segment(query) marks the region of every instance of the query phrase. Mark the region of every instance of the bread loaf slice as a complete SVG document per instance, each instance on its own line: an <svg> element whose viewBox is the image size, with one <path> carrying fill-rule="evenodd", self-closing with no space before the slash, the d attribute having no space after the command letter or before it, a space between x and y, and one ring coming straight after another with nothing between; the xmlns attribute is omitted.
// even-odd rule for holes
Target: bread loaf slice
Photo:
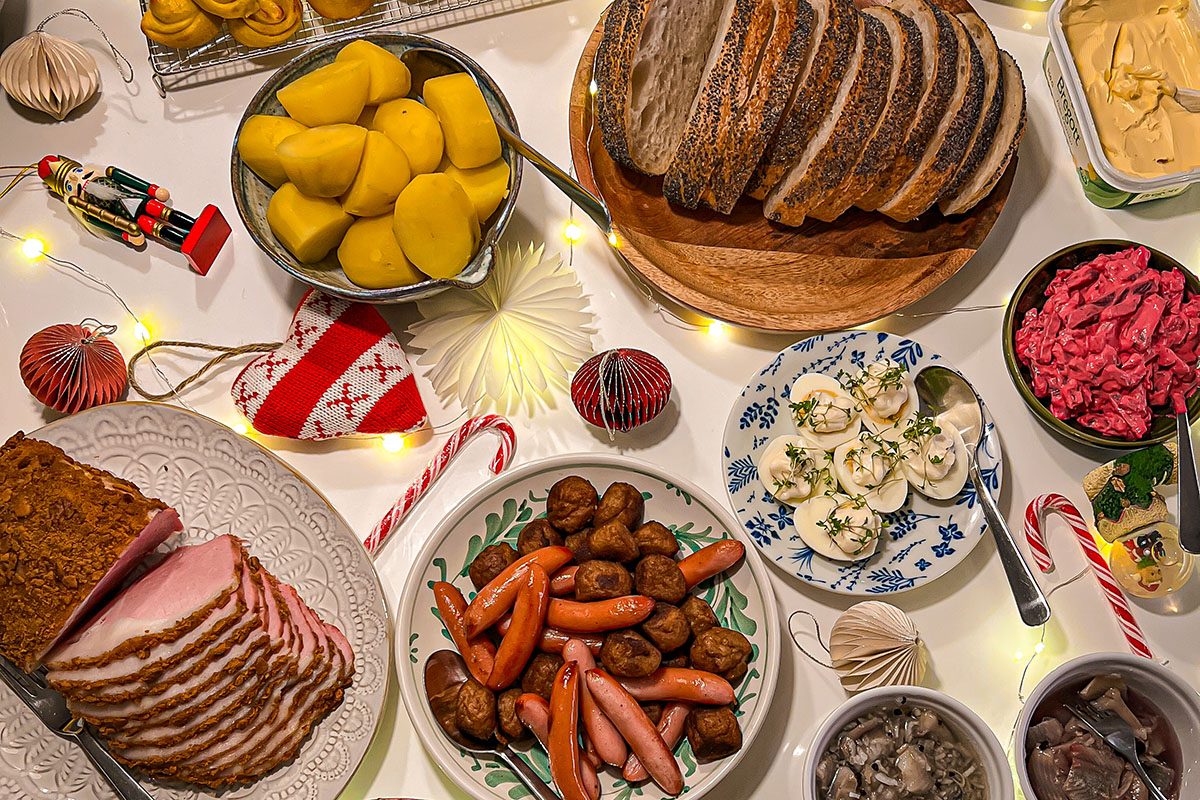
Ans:
<svg viewBox="0 0 1200 800"><path fill-rule="evenodd" d="M735 0L695 0L686 3L669 0L629 0L626 12L613 18L611 36L607 19L604 36L613 50L604 54L594 75L598 85L597 117L606 148L615 161L652 176L665 173L680 143L697 94L714 64L711 55L719 26L730 18Z"/></svg>
<svg viewBox="0 0 1200 800"><path fill-rule="evenodd" d="M911 19L886 6L872 6L863 10L864 15L878 20L888 33L892 65L886 89L887 104L873 132L861 151L861 155L841 182L809 205L808 216L827 222L837 218L854 204L857 199L878 184L902 145L914 122L924 87L923 57L920 31Z"/></svg>
<svg viewBox="0 0 1200 800"><path fill-rule="evenodd" d="M735 206L778 125L810 47L815 13L806 0L756 0L746 38L731 85L713 87L716 70L710 75L709 85L720 99L715 131L705 132L711 126L701 123L700 138L716 142L705 178L706 188L700 193L699 202L727 215ZM670 188L673 172L694 173L700 165L687 161L682 147L663 185ZM731 25L730 36L737 26Z"/></svg>
<svg viewBox="0 0 1200 800"><path fill-rule="evenodd" d="M958 40L946 14L935 15L933 5L926 0L893 0L888 6L912 20L921 35L924 85L913 123L904 142L874 186L854 202L857 207L872 212L895 194L916 169L946 112L957 86Z"/></svg>
<svg viewBox="0 0 1200 800"><path fill-rule="evenodd" d="M1004 84L998 49L994 36L984 20L972 11L956 15L978 49L984 64L985 78L982 112L962 163L943 191L941 196L953 196L978 169L986 156L996 132L1004 107Z"/></svg>
<svg viewBox="0 0 1200 800"><path fill-rule="evenodd" d="M764 201L764 212L769 219L794 227L802 224L809 211L830 187L838 185L861 154L886 105L892 61L890 38L884 25L876 17L864 15L858 63L852 65L847 74L855 77L846 80L832 108L800 162L775 185Z"/></svg>
<svg viewBox="0 0 1200 800"><path fill-rule="evenodd" d="M955 194L943 198L938 202L942 213L946 215L960 214L972 208L988 195L1000 180L1016 153L1026 125L1026 96L1021 72L1014 59L1006 51L999 51L1005 101L1000 121L987 153L979 167Z"/></svg>
<svg viewBox="0 0 1200 800"><path fill-rule="evenodd" d="M934 13L950 22L957 40L958 50L957 86L945 115L938 127L917 169L893 196L879 207L879 211L901 222L915 219L931 207L957 172L965 157L982 112L985 80L983 59L962 22L935 6Z"/></svg>
<svg viewBox="0 0 1200 800"><path fill-rule="evenodd" d="M846 76L862 26L861 15L849 0L810 0L817 18L814 25L813 44L792 96L774 136L746 189L746 194L761 200L798 162L832 107Z"/></svg>

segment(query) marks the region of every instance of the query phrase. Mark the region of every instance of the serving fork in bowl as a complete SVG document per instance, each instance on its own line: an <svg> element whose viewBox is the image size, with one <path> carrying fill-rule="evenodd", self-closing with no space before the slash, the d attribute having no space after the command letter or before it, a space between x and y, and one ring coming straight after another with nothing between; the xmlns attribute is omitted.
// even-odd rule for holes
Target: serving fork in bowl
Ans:
<svg viewBox="0 0 1200 800"><path fill-rule="evenodd" d="M1137 748L1137 740L1130 724L1110 709L1096 709L1090 704L1071 704L1066 707L1087 730L1110 747L1130 764L1149 792L1152 800L1167 800L1166 796L1149 777L1139 758Z"/></svg>
<svg viewBox="0 0 1200 800"><path fill-rule="evenodd" d="M70 712L63 697L48 686L40 673L27 674L12 664L7 658L0 656L0 681L9 687L56 737L76 743L81 748L90 762L108 783L120 800L153 800L145 790L122 765L118 763L86 726Z"/></svg>

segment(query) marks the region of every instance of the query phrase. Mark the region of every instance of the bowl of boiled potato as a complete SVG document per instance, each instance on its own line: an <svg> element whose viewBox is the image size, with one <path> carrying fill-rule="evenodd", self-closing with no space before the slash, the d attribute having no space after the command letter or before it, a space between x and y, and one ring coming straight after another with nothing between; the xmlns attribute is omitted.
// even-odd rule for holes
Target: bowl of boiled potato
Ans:
<svg viewBox="0 0 1200 800"><path fill-rule="evenodd" d="M496 245L512 213L521 179L521 159L498 135L494 118L518 130L512 109L494 81L472 60L448 45L420 35L380 33L337 40L307 51L281 68L258 91L243 115L233 147L231 177L237 212L257 245L283 269L305 283L333 295L364 302L389 303L416 300L452 287L471 288L481 285L490 273ZM429 78L417 97L401 54L412 47L440 50L462 63L468 71Z"/></svg>

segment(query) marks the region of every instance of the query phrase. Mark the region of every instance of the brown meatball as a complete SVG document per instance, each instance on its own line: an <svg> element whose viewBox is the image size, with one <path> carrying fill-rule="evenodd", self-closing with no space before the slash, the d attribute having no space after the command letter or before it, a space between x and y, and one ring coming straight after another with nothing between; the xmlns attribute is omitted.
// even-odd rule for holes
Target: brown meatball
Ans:
<svg viewBox="0 0 1200 800"><path fill-rule="evenodd" d="M592 557L626 563L636 562L640 554L635 540L627 527L617 521L611 521L593 529L588 538L588 544Z"/></svg>
<svg viewBox="0 0 1200 800"><path fill-rule="evenodd" d="M575 533L567 535L564 540L564 546L571 550L576 563L581 565L587 561L594 560L588 544L592 528L585 528L585 529Z"/></svg>
<svg viewBox="0 0 1200 800"><path fill-rule="evenodd" d="M473 678L468 678L458 695L455 722L460 731L481 740L490 740L495 733L497 722L497 706L495 694Z"/></svg>
<svg viewBox="0 0 1200 800"><path fill-rule="evenodd" d="M690 668L691 664L687 649L685 648L669 654L665 654L661 663L661 667L665 668L669 667L676 668Z"/></svg>
<svg viewBox="0 0 1200 800"><path fill-rule="evenodd" d="M685 726L686 735L695 755L699 760L706 761L722 758L737 752L742 747L742 734L735 714L727 707L712 708L698 707L689 714Z"/></svg>
<svg viewBox="0 0 1200 800"><path fill-rule="evenodd" d="M518 536L517 552L521 557L540 549L551 546L559 546L563 544L563 539L560 533L545 519L538 519L530 522L524 526Z"/></svg>
<svg viewBox="0 0 1200 800"><path fill-rule="evenodd" d="M690 624L693 636L697 636L718 625L718 621L711 607L705 600L695 596L688 596L680 606L681 611L685 614Z"/></svg>
<svg viewBox="0 0 1200 800"><path fill-rule="evenodd" d="M663 709L662 703L658 702L648 702L640 704L641 708L650 720L657 726L661 720Z"/></svg>
<svg viewBox="0 0 1200 800"><path fill-rule="evenodd" d="M472 562L469 568L469 575L476 589L481 589L489 583L518 558L516 551L508 544L496 544L485 547Z"/></svg>
<svg viewBox="0 0 1200 800"><path fill-rule="evenodd" d="M575 597L577 601L588 602L615 598L633 594L633 577L625 567L612 561L592 560L580 565L575 575Z"/></svg>
<svg viewBox="0 0 1200 800"><path fill-rule="evenodd" d="M621 522L626 528L633 529L641 522L644 506L644 502L641 492L630 484L619 482L610 485L599 502L595 515L594 524L598 526L613 520Z"/></svg>
<svg viewBox="0 0 1200 800"><path fill-rule="evenodd" d="M686 617L679 608L665 603L658 603L650 617L643 622L641 628L646 637L662 652L670 652L683 647L688 641L691 635L691 628Z"/></svg>
<svg viewBox="0 0 1200 800"><path fill-rule="evenodd" d="M687 595L687 585L685 577L675 561L667 556L659 555L647 555L637 564L635 575L635 582L638 593L656 600L674 604L684 600Z"/></svg>
<svg viewBox="0 0 1200 800"><path fill-rule="evenodd" d="M575 533L590 523L597 509L598 497L596 489L586 480L577 476L570 476L555 483L549 493L547 501L547 520L557 529L566 533Z"/></svg>
<svg viewBox="0 0 1200 800"><path fill-rule="evenodd" d="M736 631L720 627L714 627L697 636L691 647L689 654L693 667L723 676L732 682L745 674L748 660L751 654L751 646L745 636Z"/></svg>
<svg viewBox="0 0 1200 800"><path fill-rule="evenodd" d="M536 653L529 662L521 678L521 688L526 692L538 694L549 701L555 677L564 662L563 658L558 654L546 653Z"/></svg>
<svg viewBox="0 0 1200 800"><path fill-rule="evenodd" d="M660 555L672 557L679 551L679 544L674 534L665 526L658 522L651 521L644 524L633 531L634 538L642 555Z"/></svg>
<svg viewBox="0 0 1200 800"><path fill-rule="evenodd" d="M529 732L517 715L515 707L517 698L523 694L523 690L518 687L512 687L501 693L497 699L497 712L498 724L497 737L506 742L518 741L526 737Z"/></svg>
<svg viewBox="0 0 1200 800"><path fill-rule="evenodd" d="M609 633L605 638L600 654L600 659L606 670L614 676L623 677L645 677L660 667L662 653L644 637L632 630L621 630Z"/></svg>

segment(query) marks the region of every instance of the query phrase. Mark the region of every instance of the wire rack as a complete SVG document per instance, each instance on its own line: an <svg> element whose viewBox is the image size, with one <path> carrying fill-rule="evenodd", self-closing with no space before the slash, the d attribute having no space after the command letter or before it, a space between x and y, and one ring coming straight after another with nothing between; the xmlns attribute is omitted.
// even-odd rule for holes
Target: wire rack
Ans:
<svg viewBox="0 0 1200 800"><path fill-rule="evenodd" d="M184 49L173 48L148 40L151 65L157 77L178 76L301 48L350 34L363 32L389 26L411 29L429 30L540 5L554 0L413 0L377 0L366 13L350 20L334 21L321 17L304 3L303 21L296 34L283 43L265 48L248 48L234 40L227 30L211 42L196 48ZM139 0L144 14L149 0Z"/></svg>

